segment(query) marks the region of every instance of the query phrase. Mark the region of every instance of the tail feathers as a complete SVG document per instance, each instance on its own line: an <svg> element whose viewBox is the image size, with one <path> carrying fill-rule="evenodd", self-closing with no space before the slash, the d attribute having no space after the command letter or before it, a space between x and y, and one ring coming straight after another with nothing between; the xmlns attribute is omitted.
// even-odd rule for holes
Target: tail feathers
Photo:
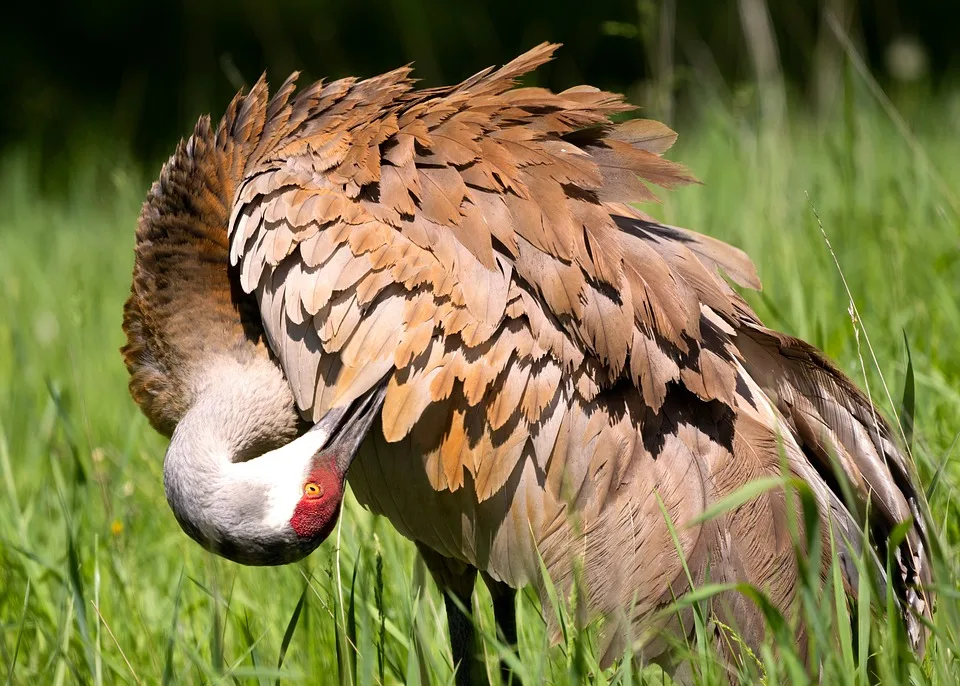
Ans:
<svg viewBox="0 0 960 686"><path fill-rule="evenodd" d="M866 523L875 544L878 577L885 583L883 558L891 531L902 522L913 521L904 541L893 552L895 562L893 582L914 651L922 656L927 632L923 623L933 612L927 595L931 580L927 505L911 459L898 448L890 428L867 397L814 347L800 340L750 323L739 331L736 341L747 375L756 381L765 396L771 399L804 456L800 463L819 475L815 481L827 485L831 493L821 494L834 512L840 508L858 518L846 522L839 532L852 542L862 538L860 521ZM852 584L856 577L847 575Z"/></svg>

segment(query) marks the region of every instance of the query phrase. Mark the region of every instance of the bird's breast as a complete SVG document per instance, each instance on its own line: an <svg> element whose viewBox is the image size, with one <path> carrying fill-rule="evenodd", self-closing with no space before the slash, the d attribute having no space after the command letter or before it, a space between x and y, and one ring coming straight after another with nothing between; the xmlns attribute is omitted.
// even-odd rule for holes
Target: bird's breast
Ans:
<svg viewBox="0 0 960 686"><path fill-rule="evenodd" d="M350 469L349 482L359 502L370 510L387 518L402 535L427 546L442 555L468 563L513 587L522 587L539 577L537 547L556 522L561 520L562 505L550 494L532 460L526 460L517 465L504 487L488 499L479 503L471 477L466 473L464 484L455 491L435 490L429 482L424 468L425 458L409 438L389 444L375 432L362 446Z"/></svg>

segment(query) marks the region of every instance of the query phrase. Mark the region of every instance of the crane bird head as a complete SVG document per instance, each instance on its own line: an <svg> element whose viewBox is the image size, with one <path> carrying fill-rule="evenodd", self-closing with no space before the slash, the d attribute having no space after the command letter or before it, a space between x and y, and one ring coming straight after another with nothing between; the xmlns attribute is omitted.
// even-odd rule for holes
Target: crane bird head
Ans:
<svg viewBox="0 0 960 686"><path fill-rule="evenodd" d="M164 482L167 499L183 530L208 550L236 562L249 565L274 565L291 563L308 555L329 536L336 524L341 507L348 469L383 404L384 385L345 406L329 410L307 433L281 447L263 453L248 445L231 444L230 437L239 435L229 425L251 419L257 410L237 389L214 400L205 393L177 425L164 461Z"/></svg>

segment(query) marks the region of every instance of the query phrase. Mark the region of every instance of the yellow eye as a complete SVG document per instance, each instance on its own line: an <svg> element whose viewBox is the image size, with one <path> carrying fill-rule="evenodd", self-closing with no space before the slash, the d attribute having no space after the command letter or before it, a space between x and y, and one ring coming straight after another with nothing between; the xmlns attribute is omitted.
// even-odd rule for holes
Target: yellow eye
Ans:
<svg viewBox="0 0 960 686"><path fill-rule="evenodd" d="M323 493L323 488L318 484L313 482L309 482L305 484L303 491L304 496L314 498L320 497Z"/></svg>

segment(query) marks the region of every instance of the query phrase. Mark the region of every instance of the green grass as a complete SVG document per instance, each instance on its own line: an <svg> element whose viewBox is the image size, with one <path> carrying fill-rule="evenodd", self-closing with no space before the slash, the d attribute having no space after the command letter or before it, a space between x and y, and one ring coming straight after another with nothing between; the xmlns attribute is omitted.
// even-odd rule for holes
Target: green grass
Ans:
<svg viewBox="0 0 960 686"><path fill-rule="evenodd" d="M0 679L14 683L160 683L389 682L451 683L452 676L442 600L407 542L348 498L340 531L302 564L274 569L242 568L206 554L180 531L163 498L161 467L165 442L151 430L126 393L126 376L119 354L121 306L129 286L134 222L153 171L103 163L98 149L74 156L70 191L54 200L38 195L36 169L24 153L0 159ZM904 331L911 346L916 387L915 452L945 549L938 561L940 597L927 659L916 665L880 597L876 613L861 612L853 634L834 584L803 583L801 606L814 627L812 643L824 666L824 683L867 683L871 669L883 682L954 683L960 627L958 578L960 470L955 462L960 416L960 223L951 189L960 189L960 137L956 136L957 111L944 99L908 112L921 147L911 146L879 109L865 98L828 125L796 116L785 131L762 131L721 109L709 111L694 125L678 126L682 138L671 156L688 164L707 185L674 192L654 212L668 221L723 238L747 250L756 261L766 291L748 297L766 323L810 340L828 352L892 416L892 408L862 332L856 337L842 281L817 225L816 209L846 277L895 405L907 370ZM591 631L575 631L565 618L562 644L550 646L538 605L529 591L521 599L519 668L528 681L625 683L660 679L657 667L638 674L628 660L599 675ZM770 684L800 681L808 671L791 655L780 617L769 614L774 639L743 672L745 680L762 676ZM721 674L709 652L694 646L694 674L715 683ZM489 637L492 624L489 596L479 587L480 627ZM497 680L495 642L486 641L489 672ZM702 604L716 588L707 587L679 603ZM856 607L869 607L874 592L864 584Z"/></svg>

